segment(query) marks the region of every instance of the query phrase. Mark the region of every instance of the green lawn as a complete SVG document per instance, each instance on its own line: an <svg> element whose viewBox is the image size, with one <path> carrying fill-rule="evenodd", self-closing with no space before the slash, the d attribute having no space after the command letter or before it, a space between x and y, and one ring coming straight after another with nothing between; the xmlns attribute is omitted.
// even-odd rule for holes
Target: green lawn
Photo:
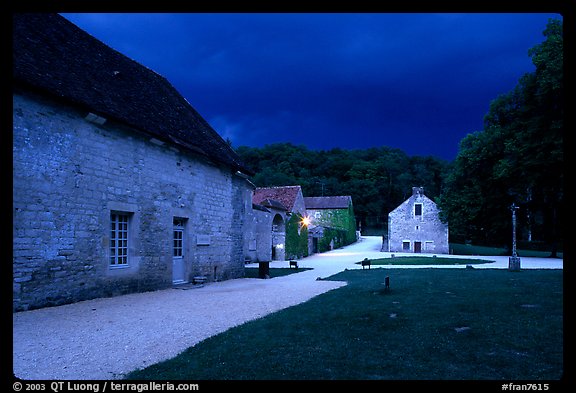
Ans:
<svg viewBox="0 0 576 393"><path fill-rule="evenodd" d="M469 265L490 263L495 261L490 260L472 259L453 258L437 257L413 257L405 257L383 258L371 260L371 265ZM356 264L361 264L361 262L357 262Z"/></svg>
<svg viewBox="0 0 576 393"><path fill-rule="evenodd" d="M505 256L510 255L510 251L504 248L484 246L470 245L450 243L450 249L452 254L459 255L466 255ZM550 251L527 250L523 249L517 250L517 254L522 257L534 257L545 258L550 257ZM558 252L558 257L563 259L563 252Z"/></svg>
<svg viewBox="0 0 576 393"><path fill-rule="evenodd" d="M311 270L311 268L269 268L269 274L270 278L279 277L296 273L308 270ZM245 268L245 278L259 278L259 268Z"/></svg>
<svg viewBox="0 0 576 393"><path fill-rule="evenodd" d="M132 373L128 377L134 379L186 379L190 380L261 379L301 379L305 380L358 379L420 380L424 379L491 380L553 380L561 377L563 368L563 291L561 270L524 270L516 273L505 270L483 269L380 269L350 270L339 273L329 279L347 281L348 285L316 297L307 302L274 313L266 317L249 322L208 339L185 351L175 358ZM383 284L385 276L390 276L391 292L384 292Z"/></svg>

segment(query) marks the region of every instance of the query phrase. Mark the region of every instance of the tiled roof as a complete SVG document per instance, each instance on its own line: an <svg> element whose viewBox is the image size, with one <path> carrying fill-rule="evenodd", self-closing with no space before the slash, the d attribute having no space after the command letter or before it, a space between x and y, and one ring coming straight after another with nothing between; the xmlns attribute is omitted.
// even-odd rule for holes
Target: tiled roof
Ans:
<svg viewBox="0 0 576 393"><path fill-rule="evenodd" d="M306 209L347 209L352 201L351 196L329 196L325 197L304 197Z"/></svg>
<svg viewBox="0 0 576 393"><path fill-rule="evenodd" d="M262 206L270 208L274 208L280 210L288 211L288 209L282 203L278 201L273 199L268 198L263 200L260 203Z"/></svg>
<svg viewBox="0 0 576 393"><path fill-rule="evenodd" d="M287 211L291 211L294 207L295 202L298 195L301 190L301 186L284 186L282 187L256 188L254 192L253 199L253 203L262 204L266 200L273 200L281 203L285 207Z"/></svg>
<svg viewBox="0 0 576 393"><path fill-rule="evenodd" d="M57 14L13 14L13 79L15 87L33 89L57 97L104 118L120 122L162 141L172 143L206 157L211 160L252 175L236 153L165 78L104 44Z"/></svg>

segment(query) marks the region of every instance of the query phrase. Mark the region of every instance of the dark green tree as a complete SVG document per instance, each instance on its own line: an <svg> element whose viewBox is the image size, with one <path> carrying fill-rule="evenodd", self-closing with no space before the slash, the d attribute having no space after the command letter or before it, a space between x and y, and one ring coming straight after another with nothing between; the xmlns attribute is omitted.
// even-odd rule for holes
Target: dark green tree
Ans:
<svg viewBox="0 0 576 393"><path fill-rule="evenodd" d="M538 240L548 243L554 257L556 253L556 246L561 240L560 221L563 198L563 68L562 23L558 20L550 20L544 32L546 40L528 51L535 66L535 71L524 75L513 90L494 99L485 117L483 131L470 134L461 141L458 155L447 178L440 202L444 218L450 222L452 241L466 239L476 242L494 244L511 241L511 215L509 207L512 203L520 206L519 219L521 239L533 241Z"/></svg>
<svg viewBox="0 0 576 393"><path fill-rule="evenodd" d="M410 196L412 186L424 186L429 197L434 198L440 195L442 184L448 165L445 161L432 157L409 157L399 149L387 147L375 147L367 149L348 150L336 148L330 150L314 151L302 146L296 146L289 143L278 143L259 148L240 146L237 151L246 164L256 173L252 181L259 187L294 185L301 185L304 196L321 196L348 195L352 196L356 221L361 224L363 229L370 227L376 228L378 233L385 233L388 213Z"/></svg>

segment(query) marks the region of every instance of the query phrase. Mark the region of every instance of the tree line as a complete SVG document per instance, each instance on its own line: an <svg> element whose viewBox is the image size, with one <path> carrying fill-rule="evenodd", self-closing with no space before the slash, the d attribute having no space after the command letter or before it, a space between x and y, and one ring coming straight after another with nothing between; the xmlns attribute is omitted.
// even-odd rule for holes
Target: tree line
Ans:
<svg viewBox="0 0 576 393"><path fill-rule="evenodd" d="M416 185L425 187L427 195L432 198L439 197L449 162L433 157L410 157L401 150L387 147L375 147L367 149L346 150L338 148L318 151L312 150L302 145L297 146L289 143L279 143L265 146L261 148L242 146L236 149L243 160L256 174L252 179L256 186L263 187L293 185L301 185L304 196L325 196L348 195L352 196L354 210L359 228L381 231L386 227L388 213L405 200L411 193L412 187Z"/></svg>
<svg viewBox="0 0 576 393"><path fill-rule="evenodd" d="M384 146L352 150L336 149L317 151L287 143L271 144L261 148L241 146L235 150L256 174L252 180L259 187L293 185L300 185L305 196L351 195L358 224L365 234L386 234L388 213L410 196L413 186L423 186L427 196L437 202L442 212L442 219L449 222L451 242L469 242L486 245L511 245L511 204L519 206L518 214L519 240L534 244L540 243L554 253L562 241L563 185L563 126L564 106L563 83L563 42L562 21L551 19L544 32L545 40L528 51L536 70L524 75L513 90L494 99L485 117L483 130L469 134L460 142L458 156L451 162L430 156L409 156L401 150Z"/></svg>
<svg viewBox="0 0 576 393"><path fill-rule="evenodd" d="M483 130L467 135L460 143L459 152L447 176L439 204L453 234L480 244L490 244L502 239L511 239L511 204L518 206L519 240L533 243L538 242L548 246L554 256L562 238L562 216L564 199L563 130L564 104L563 81L563 33L561 20L550 19L544 32L545 40L528 51L536 70L524 75L513 90L494 99L485 117Z"/></svg>

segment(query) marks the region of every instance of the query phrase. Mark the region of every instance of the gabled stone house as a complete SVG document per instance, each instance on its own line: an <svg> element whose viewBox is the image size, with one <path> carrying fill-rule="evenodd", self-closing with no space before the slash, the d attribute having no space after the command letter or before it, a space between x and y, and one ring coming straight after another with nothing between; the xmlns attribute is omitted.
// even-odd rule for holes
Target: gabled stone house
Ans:
<svg viewBox="0 0 576 393"><path fill-rule="evenodd" d="M388 219L387 248L384 244L383 251L396 252L421 253L432 253L449 254L448 231L448 224L443 223L440 219L438 206L430 199L424 195L424 191L422 187L413 187L412 196L405 201L390 213Z"/></svg>
<svg viewBox="0 0 576 393"><path fill-rule="evenodd" d="M251 175L238 156L165 78L105 45L57 14L13 14L13 309L17 311L100 297L166 288L202 275L211 281L242 277L244 273L245 216L252 208L252 189L244 174Z"/></svg>

